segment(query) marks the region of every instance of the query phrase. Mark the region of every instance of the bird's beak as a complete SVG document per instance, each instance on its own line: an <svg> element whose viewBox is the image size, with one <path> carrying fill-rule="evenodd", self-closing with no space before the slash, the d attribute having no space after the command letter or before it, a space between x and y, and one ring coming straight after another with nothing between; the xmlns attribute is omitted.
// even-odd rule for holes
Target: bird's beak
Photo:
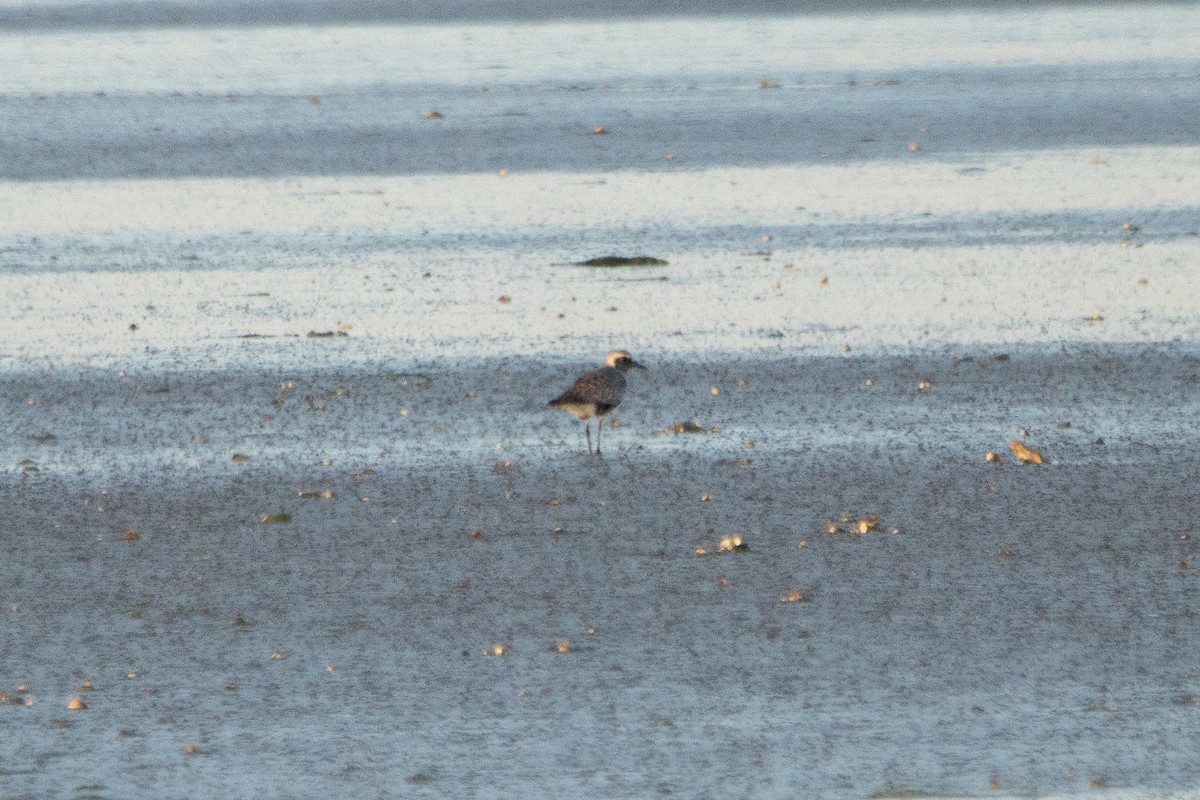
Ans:
<svg viewBox="0 0 1200 800"><path fill-rule="evenodd" d="M639 369L643 371L650 371L647 367L642 364L631 359L630 364L631 367Z"/></svg>

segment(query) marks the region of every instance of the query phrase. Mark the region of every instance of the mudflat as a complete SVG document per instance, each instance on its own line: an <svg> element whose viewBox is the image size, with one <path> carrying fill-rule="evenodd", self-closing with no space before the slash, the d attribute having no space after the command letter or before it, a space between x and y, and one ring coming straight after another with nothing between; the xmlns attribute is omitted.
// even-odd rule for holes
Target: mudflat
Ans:
<svg viewBox="0 0 1200 800"><path fill-rule="evenodd" d="M1199 725L1194 657L1196 426L1200 353L1190 345L951 350L886 357L643 356L654 372L636 375L603 457L587 456L577 419L542 408L546 393L574 374L571 362L523 358L399 369L183 371L168 378L79 370L4 378L7 455L27 454L4 475L9 551L0 568L7 601L4 659L22 665L29 693L4 687L20 708L4 709L9 774L35 792L115 761L105 792L152 792L184 781L204 795L281 785L254 764L308 764L295 784L304 795L364 788L487 796L514 791L551 794L583 785L603 797L656 791L865 795L898 787L954 793L1070 793L1103 783L1181 788L1197 780L1193 761L1173 743ZM1039 450L1043 464L1018 462L1011 439ZM694 421L701 432L673 433L678 421ZM89 707L68 712L72 695Z"/></svg>

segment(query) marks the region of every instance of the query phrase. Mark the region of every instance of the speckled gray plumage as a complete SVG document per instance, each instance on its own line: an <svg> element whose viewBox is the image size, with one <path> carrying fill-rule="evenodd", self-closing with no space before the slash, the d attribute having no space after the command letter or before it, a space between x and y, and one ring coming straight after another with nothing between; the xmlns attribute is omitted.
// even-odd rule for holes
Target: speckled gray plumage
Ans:
<svg viewBox="0 0 1200 800"><path fill-rule="evenodd" d="M602 416L620 404L624 395L627 382L621 370L607 366L585 374L576 380L574 384L561 395L548 404L568 411L583 419L593 416Z"/></svg>

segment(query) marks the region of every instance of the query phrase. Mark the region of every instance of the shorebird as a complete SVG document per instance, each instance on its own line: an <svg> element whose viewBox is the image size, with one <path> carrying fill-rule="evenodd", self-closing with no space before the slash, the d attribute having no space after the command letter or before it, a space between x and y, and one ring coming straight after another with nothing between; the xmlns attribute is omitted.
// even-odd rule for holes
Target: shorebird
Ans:
<svg viewBox="0 0 1200 800"><path fill-rule="evenodd" d="M589 455L591 451L590 420L593 416L597 418L597 441L595 453L600 456L602 418L621 403L626 387L626 379L624 373L633 368L649 371L645 366L635 361L626 350L614 350L608 354L604 367L581 375L562 395L550 401L547 405L574 414L584 422Z"/></svg>

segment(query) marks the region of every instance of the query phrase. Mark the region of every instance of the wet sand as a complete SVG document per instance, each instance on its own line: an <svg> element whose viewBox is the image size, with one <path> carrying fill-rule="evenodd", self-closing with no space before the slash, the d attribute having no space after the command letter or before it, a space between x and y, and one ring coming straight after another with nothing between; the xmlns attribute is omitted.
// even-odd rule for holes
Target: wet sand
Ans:
<svg viewBox="0 0 1200 800"><path fill-rule="evenodd" d="M834 16L259 28L294 6L187 6L180 14L240 13L243 25L109 28L139 7L116 2L0 11L0 135L14 156L0 166L0 544L0 797L464 797L1199 797L1200 676L1195 616L1200 324L1193 269L1198 254L1195 9L1185 6L1058 7ZM580 422L544 404L616 346L652 367L635 375L600 459L586 455ZM577 264L602 255L651 255L668 263L606 270ZM1043 454L1043 464L1018 463L1012 441Z"/></svg>
<svg viewBox="0 0 1200 800"><path fill-rule="evenodd" d="M5 663L21 663L32 707L3 708L5 770L19 793L55 794L64 775L104 774L99 795L170 794L184 781L202 796L279 790L301 764L300 794L380 792L435 796L548 796L579 788L601 797L727 794L856 797L903 787L949 795L1019 796L1072 793L1099 786L1185 790L1200 779L1186 746L1199 727L1195 611L1196 435L1198 349L1188 344L925 352L895 357L678 358L647 353L655 372L637 375L602 458L586 456L577 421L539 406L576 365L519 358L449 367L433 363L348 370L195 372L120 377L104 369L6 376L0 387L7 414L6 452L29 459L3 475L11 534L0 577L6 588ZM1010 457L1010 438L1038 447L1048 463L1024 466ZM720 553L721 537L740 533L748 550ZM707 432L671 434L664 429L692 418ZM857 520L877 514L879 530L857 533ZM89 709L66 710L76 694Z"/></svg>

